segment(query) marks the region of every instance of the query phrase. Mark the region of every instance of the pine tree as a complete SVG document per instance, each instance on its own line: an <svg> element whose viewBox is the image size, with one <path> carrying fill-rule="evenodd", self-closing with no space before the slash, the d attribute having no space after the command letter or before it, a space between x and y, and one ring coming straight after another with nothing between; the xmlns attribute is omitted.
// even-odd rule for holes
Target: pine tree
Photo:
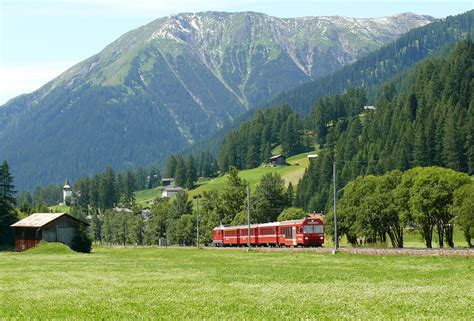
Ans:
<svg viewBox="0 0 474 321"><path fill-rule="evenodd" d="M194 155L190 155L188 159L187 167L186 184L186 188L189 189L195 188L194 187L194 183L196 182L197 178L195 160L193 156Z"/></svg>
<svg viewBox="0 0 474 321"><path fill-rule="evenodd" d="M174 178L177 164L177 159L174 157L176 156L171 155L168 159L165 171L164 172L164 177L167 178Z"/></svg>
<svg viewBox="0 0 474 321"><path fill-rule="evenodd" d="M232 167L229 171L227 179L227 183L225 187L221 196L222 204L223 219L222 223L229 224L233 220L235 216L245 208L245 202L247 195L246 190L247 182L238 176L239 173L236 167Z"/></svg>
<svg viewBox="0 0 474 321"><path fill-rule="evenodd" d="M128 171L125 176L124 184L123 188L123 192L122 196L124 205L130 207L134 204L135 200L135 196L134 193L136 186L135 178L132 172Z"/></svg>
<svg viewBox="0 0 474 321"><path fill-rule="evenodd" d="M92 240L101 242L102 238L102 223L97 213L97 211L93 211L92 216L92 218L90 228L90 235Z"/></svg>
<svg viewBox="0 0 474 321"><path fill-rule="evenodd" d="M185 187L187 180L187 168L184 159L182 155L177 155L176 158L176 164L175 177L174 175L176 185L181 187Z"/></svg>
<svg viewBox="0 0 474 321"><path fill-rule="evenodd" d="M459 135L459 131L456 120L456 109L452 109L448 112L446 121L444 125L443 148L443 163L448 167L458 171L461 169L460 162L463 156L462 149L462 145L461 136Z"/></svg>
<svg viewBox="0 0 474 321"><path fill-rule="evenodd" d="M288 202L287 206L290 207L292 207L294 203L294 197L295 199L294 190L292 183L290 182L287 189L287 196Z"/></svg>
<svg viewBox="0 0 474 321"><path fill-rule="evenodd" d="M15 209L16 201L14 197L14 189L13 178L10 172L8 162L5 160L0 168L0 245L9 244L13 244L13 235L10 226L12 224L16 221L16 214Z"/></svg>
<svg viewBox="0 0 474 321"><path fill-rule="evenodd" d="M100 181L99 190L99 196L100 208L103 210L112 208L117 205L119 198L117 191L116 180L115 174L113 170L110 166L107 166L103 175Z"/></svg>

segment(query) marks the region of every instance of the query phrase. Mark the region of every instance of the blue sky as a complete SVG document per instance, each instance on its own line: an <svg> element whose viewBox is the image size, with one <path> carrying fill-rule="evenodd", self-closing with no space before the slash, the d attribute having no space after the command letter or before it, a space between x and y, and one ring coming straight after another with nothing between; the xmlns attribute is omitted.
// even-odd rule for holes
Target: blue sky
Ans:
<svg viewBox="0 0 474 321"><path fill-rule="evenodd" d="M324 1L312 0L235 0L231 1L201 0L176 0L170 1L150 0L0 0L0 105L20 94L33 91L73 65L93 55L122 34L158 18L174 13L214 10L221 11L256 11L280 17L335 15L357 17L381 17L403 12L411 12L430 15L440 18L464 12L473 9L473 0L390 1L356 0L351 1L341 0Z"/></svg>

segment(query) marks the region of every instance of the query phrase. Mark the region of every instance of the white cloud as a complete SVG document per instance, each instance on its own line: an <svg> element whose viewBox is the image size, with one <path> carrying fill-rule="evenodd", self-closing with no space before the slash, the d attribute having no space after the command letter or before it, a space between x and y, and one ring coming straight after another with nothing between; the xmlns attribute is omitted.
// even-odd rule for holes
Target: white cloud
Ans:
<svg viewBox="0 0 474 321"><path fill-rule="evenodd" d="M69 62L57 62L59 63L46 64L15 65L13 66L0 66L0 105L2 105L10 99L22 94L33 92L40 87L59 75L74 64Z"/></svg>

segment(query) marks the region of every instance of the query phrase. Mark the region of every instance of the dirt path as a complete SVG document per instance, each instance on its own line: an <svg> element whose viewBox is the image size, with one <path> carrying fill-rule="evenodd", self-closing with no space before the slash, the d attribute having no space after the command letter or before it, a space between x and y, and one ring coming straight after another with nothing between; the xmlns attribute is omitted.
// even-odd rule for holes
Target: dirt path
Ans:
<svg viewBox="0 0 474 321"><path fill-rule="evenodd" d="M401 249L395 248L340 248L338 252L343 253L353 254L374 255L416 256L453 256L470 257L474 258L474 249L460 248L433 249L411 248L405 248ZM286 252L304 252L327 253L332 253L334 248L268 248L260 247L258 248L252 248L252 251L267 252L277 251ZM233 248L224 248L228 250ZM245 248L241 248L239 249L246 250ZM215 248L218 249L225 249L223 248Z"/></svg>

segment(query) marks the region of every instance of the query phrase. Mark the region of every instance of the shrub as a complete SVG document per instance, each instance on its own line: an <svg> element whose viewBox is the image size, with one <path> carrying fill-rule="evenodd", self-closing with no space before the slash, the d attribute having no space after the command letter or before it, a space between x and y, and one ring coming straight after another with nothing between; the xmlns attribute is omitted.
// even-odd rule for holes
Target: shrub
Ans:
<svg viewBox="0 0 474 321"><path fill-rule="evenodd" d="M79 252L86 253L90 253L92 248L92 241L89 236L86 230L85 224L81 224L79 228L79 230L73 238L71 247L74 251Z"/></svg>

